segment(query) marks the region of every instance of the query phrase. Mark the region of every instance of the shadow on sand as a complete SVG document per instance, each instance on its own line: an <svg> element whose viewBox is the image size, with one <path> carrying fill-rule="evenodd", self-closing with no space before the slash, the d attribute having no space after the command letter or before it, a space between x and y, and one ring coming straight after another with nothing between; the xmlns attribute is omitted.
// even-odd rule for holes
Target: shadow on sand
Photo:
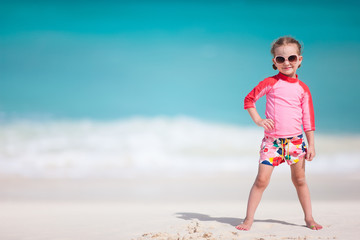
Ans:
<svg viewBox="0 0 360 240"><path fill-rule="evenodd" d="M208 215L204 214L187 212L178 212L177 214L176 212L176 217L181 219L188 220L210 221L216 221L220 223L230 224L231 225L235 227L236 226L243 222L244 219L239 218L219 217L212 217ZM267 219L263 220L255 219L254 222L259 222L274 223L292 226L296 226L303 227L306 225L300 225L287 222L278 220L271 219Z"/></svg>

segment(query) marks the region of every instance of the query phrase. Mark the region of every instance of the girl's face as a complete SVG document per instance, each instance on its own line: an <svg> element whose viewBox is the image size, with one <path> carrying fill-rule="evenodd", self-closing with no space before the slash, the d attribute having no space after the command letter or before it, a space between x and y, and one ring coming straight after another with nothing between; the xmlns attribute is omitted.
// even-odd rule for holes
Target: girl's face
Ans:
<svg viewBox="0 0 360 240"><path fill-rule="evenodd" d="M289 77L295 78L296 76L296 71L301 63L302 61L302 56L299 55L299 50L296 44L288 44L276 48L274 52L275 52L275 57L273 58L273 62L280 72L285 75Z"/></svg>

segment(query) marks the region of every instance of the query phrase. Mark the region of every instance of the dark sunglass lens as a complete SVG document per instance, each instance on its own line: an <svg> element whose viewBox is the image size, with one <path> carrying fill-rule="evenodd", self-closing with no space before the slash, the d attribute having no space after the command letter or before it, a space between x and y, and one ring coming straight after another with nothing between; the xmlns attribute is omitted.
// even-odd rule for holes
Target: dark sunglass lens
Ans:
<svg viewBox="0 0 360 240"><path fill-rule="evenodd" d="M276 62L279 63L284 63L285 62L285 58L280 56L276 57Z"/></svg>
<svg viewBox="0 0 360 240"><path fill-rule="evenodd" d="M297 60L297 56L296 55L292 55L288 57L289 62L296 62Z"/></svg>

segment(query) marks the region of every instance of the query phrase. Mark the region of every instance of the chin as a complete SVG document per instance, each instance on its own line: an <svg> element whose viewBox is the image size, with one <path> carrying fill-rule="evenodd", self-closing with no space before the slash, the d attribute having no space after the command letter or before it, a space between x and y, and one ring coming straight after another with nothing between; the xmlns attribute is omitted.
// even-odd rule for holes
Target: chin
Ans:
<svg viewBox="0 0 360 240"><path fill-rule="evenodd" d="M284 71L281 73L287 76L291 76L294 75L294 72L292 71Z"/></svg>

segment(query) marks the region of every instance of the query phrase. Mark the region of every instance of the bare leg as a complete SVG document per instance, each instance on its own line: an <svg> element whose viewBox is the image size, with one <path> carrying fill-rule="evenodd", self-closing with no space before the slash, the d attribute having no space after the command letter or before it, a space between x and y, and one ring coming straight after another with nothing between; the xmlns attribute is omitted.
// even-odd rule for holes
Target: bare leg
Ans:
<svg viewBox="0 0 360 240"><path fill-rule="evenodd" d="M292 180L297 192L299 200L301 204L305 217L306 226L314 230L318 230L322 229L322 226L316 223L312 215L312 210L310 194L307 183L305 177L305 159L303 159L298 162L298 163L291 165L291 174Z"/></svg>
<svg viewBox="0 0 360 240"><path fill-rule="evenodd" d="M263 164L259 164L258 173L258 174L252 187L249 196L247 208L246 218L245 218L243 223L235 227L239 230L246 230L244 231L250 230L251 227L253 223L254 219L255 212L260 202L263 193L267 186L268 186L274 167L272 166L267 165Z"/></svg>

